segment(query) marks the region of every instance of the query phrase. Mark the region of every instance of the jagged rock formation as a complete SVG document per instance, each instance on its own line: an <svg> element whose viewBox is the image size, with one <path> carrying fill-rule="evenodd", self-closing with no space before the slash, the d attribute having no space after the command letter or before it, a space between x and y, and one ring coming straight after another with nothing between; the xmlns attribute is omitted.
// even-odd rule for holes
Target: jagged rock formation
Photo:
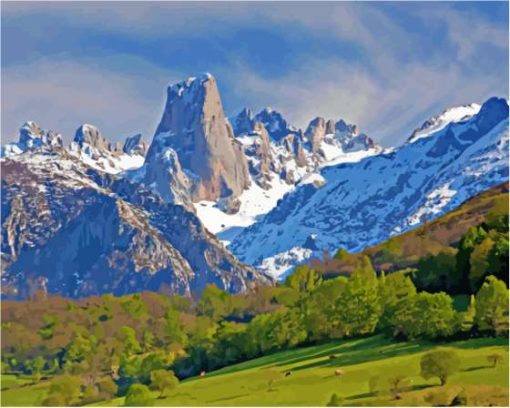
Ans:
<svg viewBox="0 0 510 408"><path fill-rule="evenodd" d="M1 147L0 157L10 156L23 153L29 151L39 149L45 149L62 148L63 144L61 135L51 130L46 132L41 129L35 122L28 121L19 129L19 142L9 143Z"/></svg>
<svg viewBox="0 0 510 408"><path fill-rule="evenodd" d="M191 196L193 200L214 200L227 197L238 197L250 184L248 166L240 145L234 138L231 127L224 115L216 80L208 73L197 78L190 78L186 81L170 86L168 90L166 106L147 156L146 168L155 165L168 148L175 150L183 170L187 172L192 183Z"/></svg>
<svg viewBox="0 0 510 408"><path fill-rule="evenodd" d="M130 155L137 154L142 156L146 155L148 147L147 143L141 134L137 134L127 138L122 148L123 152Z"/></svg>

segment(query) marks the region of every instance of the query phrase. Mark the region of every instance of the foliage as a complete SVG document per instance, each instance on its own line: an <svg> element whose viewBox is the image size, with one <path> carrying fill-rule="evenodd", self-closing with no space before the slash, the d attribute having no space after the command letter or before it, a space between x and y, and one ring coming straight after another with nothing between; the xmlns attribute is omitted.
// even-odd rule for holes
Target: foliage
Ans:
<svg viewBox="0 0 510 408"><path fill-rule="evenodd" d="M390 318L391 324L398 332L408 338L412 339L421 337L433 339L452 335L456 327L457 315L453 307L453 299L444 293L431 294L426 292L407 297L397 304L394 315Z"/></svg>
<svg viewBox="0 0 510 408"><path fill-rule="evenodd" d="M424 354L420 361L421 375L426 380L433 377L438 377L442 386L447 383L448 377L459 370L460 360L456 352L452 350L444 349L442 350L435 350Z"/></svg>
<svg viewBox="0 0 510 408"><path fill-rule="evenodd" d="M451 293L456 292L462 283L462 276L457 267L456 255L450 252L443 251L436 255L430 255L420 259L417 266L417 272L414 277L414 282L419 289L434 292L443 290Z"/></svg>
<svg viewBox="0 0 510 408"><path fill-rule="evenodd" d="M151 406L154 404L154 400L151 395L149 388L145 385L141 384L132 384L129 388L125 398L124 406Z"/></svg>
<svg viewBox="0 0 510 408"><path fill-rule="evenodd" d="M177 387L179 383L178 379L175 375L173 371L171 371L160 369L151 372L150 377L151 388L160 391L160 399L166 396L167 392L171 391Z"/></svg>
<svg viewBox="0 0 510 408"><path fill-rule="evenodd" d="M487 360L491 365L494 368L499 364L503 362L504 360L503 356L501 354L497 354L495 353L487 356Z"/></svg>
<svg viewBox="0 0 510 408"><path fill-rule="evenodd" d="M484 283L476 295L476 304L475 323L480 330L485 330L497 333L501 331L507 330L508 324L508 306L509 292L504 282L499 280L493 276L489 276Z"/></svg>
<svg viewBox="0 0 510 408"><path fill-rule="evenodd" d="M68 375L64 375L55 378L51 383L47 398L43 401L43 405L50 406L53 404L58 405L72 405L77 400L80 395L81 380L79 377Z"/></svg>

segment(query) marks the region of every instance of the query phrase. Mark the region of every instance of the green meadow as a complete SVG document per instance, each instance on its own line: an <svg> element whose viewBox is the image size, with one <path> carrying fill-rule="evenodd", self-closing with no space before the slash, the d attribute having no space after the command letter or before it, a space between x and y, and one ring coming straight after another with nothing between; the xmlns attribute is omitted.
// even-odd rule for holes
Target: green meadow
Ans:
<svg viewBox="0 0 510 408"><path fill-rule="evenodd" d="M337 393L341 405L350 406L377 405L436 405L451 404L456 395L463 393L469 405L508 405L508 343L506 339L482 338L443 344L424 342L395 342L379 336L332 343L280 352L234 365L184 381L165 398L159 398L159 392L153 392L153 405L164 406L326 406L332 395ZM454 348L461 360L460 370L449 378L446 386L440 386L437 377L425 381L420 375L420 357L426 352L439 347ZM2 381L2 406L40 405L49 387L49 381L42 381L36 385L22 386L26 380L14 381L14 376L3 376ZM398 400L390 393L391 380L398 376L403 378ZM487 355L498 353L503 356L503 362L494 368L487 362ZM95 406L124 406L124 397L100 402ZM270 386L268 382L272 377L276 377ZM341 370L342 375L336 375L335 370Z"/></svg>

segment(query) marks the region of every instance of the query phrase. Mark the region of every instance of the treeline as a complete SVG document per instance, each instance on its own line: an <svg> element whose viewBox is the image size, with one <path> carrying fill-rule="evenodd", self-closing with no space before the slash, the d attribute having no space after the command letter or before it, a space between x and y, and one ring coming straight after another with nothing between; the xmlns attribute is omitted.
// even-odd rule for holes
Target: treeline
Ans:
<svg viewBox="0 0 510 408"><path fill-rule="evenodd" d="M434 291L444 290L450 293L475 293L480 287L488 275L493 275L502 280L508 285L509 257L509 219L507 214L502 216L489 218L487 222L471 227L462 237L457 247L446 248L435 255L428 256L420 259L417 265L417 272L413 278L418 288L423 290Z"/></svg>
<svg viewBox="0 0 510 408"><path fill-rule="evenodd" d="M356 256L349 276L324 279L315 269L305 265L296 268L283 284L275 287L260 287L247 294L230 295L214 286L208 286L197 300L176 296L170 297L154 293L144 293L120 297L108 295L75 301L42 295L26 302L2 302L2 373L24 373L32 376L35 383L45 376L55 377L48 397L43 403L50 405L66 405L104 400L131 392L131 399L147 390L139 385L149 385L157 389L174 384L178 381L169 370L182 378L210 371L227 365L300 345L380 333L399 339L420 339L441 340L478 336L508 336L508 291L506 282L501 279L504 262L493 264L495 246L502 227L483 225L471 230L462 238L455 263L468 260L467 270L457 282L467 277L472 295L466 310L456 310L453 298L443 290L451 290L446 284L453 275L444 275L440 253L434 260L422 260L417 269L377 274L367 256ZM489 251L477 249L488 239L493 240ZM439 285L429 287L435 292L420 290L436 278ZM426 274L434 264L436 274Z"/></svg>

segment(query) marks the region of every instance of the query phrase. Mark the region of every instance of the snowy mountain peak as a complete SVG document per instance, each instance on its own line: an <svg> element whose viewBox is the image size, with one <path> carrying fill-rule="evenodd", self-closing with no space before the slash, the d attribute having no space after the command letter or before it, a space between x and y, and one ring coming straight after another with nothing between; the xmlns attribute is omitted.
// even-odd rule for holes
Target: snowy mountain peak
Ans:
<svg viewBox="0 0 510 408"><path fill-rule="evenodd" d="M99 150L111 150L111 145L102 135L100 131L96 126L88 124L82 124L77 130L75 134L74 141L82 148L86 145Z"/></svg>
<svg viewBox="0 0 510 408"><path fill-rule="evenodd" d="M411 136L408 140L409 143L412 143L442 129L451 123L456 123L470 118L475 115L480 111L481 107L479 104L474 103L465 105L445 109L441 114L434 116L427 120L418 128L414 130Z"/></svg>
<svg viewBox="0 0 510 408"><path fill-rule="evenodd" d="M271 138L275 141L279 141L290 134L298 134L298 129L294 126L288 123L283 114L269 107L268 107L255 114L254 121L263 123Z"/></svg>
<svg viewBox="0 0 510 408"><path fill-rule="evenodd" d="M30 151L45 149L52 149L56 147L62 147L63 144L61 135L53 131L45 131L38 126L34 121L26 121L19 130L19 138L18 142L9 143L3 146L0 151L0 157L4 157L18 155Z"/></svg>
<svg viewBox="0 0 510 408"><path fill-rule="evenodd" d="M236 136L239 135L248 134L252 132L254 125L254 116L252 112L249 108L245 108L234 117L230 119L232 125L233 131Z"/></svg>

